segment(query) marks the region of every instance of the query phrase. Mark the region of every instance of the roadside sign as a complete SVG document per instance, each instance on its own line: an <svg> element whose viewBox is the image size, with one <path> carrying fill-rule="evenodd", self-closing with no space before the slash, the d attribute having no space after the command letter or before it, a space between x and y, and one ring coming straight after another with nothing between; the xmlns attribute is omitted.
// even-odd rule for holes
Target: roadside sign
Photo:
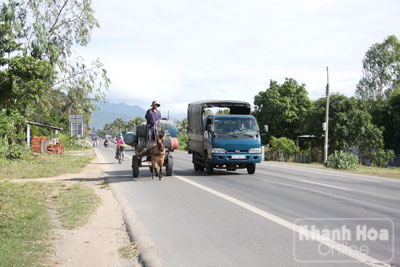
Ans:
<svg viewBox="0 0 400 267"><path fill-rule="evenodd" d="M84 117L82 114L74 115L71 114L70 117L70 132L71 136L76 136L81 137L79 136L84 136Z"/></svg>

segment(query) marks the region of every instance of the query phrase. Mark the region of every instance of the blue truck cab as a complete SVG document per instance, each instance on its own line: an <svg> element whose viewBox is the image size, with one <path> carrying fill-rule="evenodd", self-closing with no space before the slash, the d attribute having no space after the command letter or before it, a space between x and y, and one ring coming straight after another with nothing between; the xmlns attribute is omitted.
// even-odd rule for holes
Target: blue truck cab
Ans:
<svg viewBox="0 0 400 267"><path fill-rule="evenodd" d="M256 169L256 164L262 161L260 131L256 119L250 114L251 110L250 104L242 101L220 100L205 100L197 102L190 103L188 107L188 151L192 156L192 160L195 171L201 171L206 170L207 174L211 175L214 169L225 169L231 171L242 168L246 168L249 174L254 174ZM214 115L207 111L211 108L222 108L229 110L229 114Z"/></svg>

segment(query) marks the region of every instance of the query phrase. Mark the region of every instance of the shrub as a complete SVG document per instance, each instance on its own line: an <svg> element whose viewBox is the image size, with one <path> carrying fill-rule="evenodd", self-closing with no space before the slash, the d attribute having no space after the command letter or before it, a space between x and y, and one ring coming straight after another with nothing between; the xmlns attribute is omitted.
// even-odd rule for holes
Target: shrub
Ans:
<svg viewBox="0 0 400 267"><path fill-rule="evenodd" d="M357 169L359 164L359 160L357 156L353 154L349 153L346 153L342 151L335 151L334 153L330 155L325 163L325 167L329 168L340 169Z"/></svg>
<svg viewBox="0 0 400 267"><path fill-rule="evenodd" d="M9 160L18 160L16 159L25 160L29 160L33 158L33 154L32 153L25 145L26 144L17 144L15 143L11 145L9 145L6 139L1 139L0 142L0 158L2 161Z"/></svg>
<svg viewBox="0 0 400 267"><path fill-rule="evenodd" d="M298 146L297 148L294 142L294 141L285 137L275 138L277 137L272 136L270 142L271 146L280 153L284 153L287 155L292 155L296 154L300 152Z"/></svg>
<svg viewBox="0 0 400 267"><path fill-rule="evenodd" d="M7 155L8 148L8 144L6 139L4 138L0 138L0 159L5 159Z"/></svg>
<svg viewBox="0 0 400 267"><path fill-rule="evenodd" d="M393 150L389 150L385 151L384 149L379 149L375 151L370 153L369 157L371 158L371 165L373 166L382 167L386 167L390 161L391 162L394 159L395 155Z"/></svg>
<svg viewBox="0 0 400 267"><path fill-rule="evenodd" d="M187 133L181 132L178 134L178 138L179 148L180 150L184 150L187 151L188 149L188 137Z"/></svg>

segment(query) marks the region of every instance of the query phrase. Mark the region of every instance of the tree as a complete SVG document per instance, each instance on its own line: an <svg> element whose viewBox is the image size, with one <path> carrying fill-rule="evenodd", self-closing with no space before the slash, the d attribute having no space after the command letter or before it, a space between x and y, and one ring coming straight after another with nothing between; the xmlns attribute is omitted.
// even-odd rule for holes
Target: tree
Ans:
<svg viewBox="0 0 400 267"><path fill-rule="evenodd" d="M131 120L127 123L127 130L130 131L135 130L137 126L141 125L145 122L147 121L143 118L138 116Z"/></svg>
<svg viewBox="0 0 400 267"><path fill-rule="evenodd" d="M183 150L187 150L188 148L188 135L187 130L188 126L188 122L187 118L185 118L181 121L178 121L176 124L178 131L178 136L179 148ZM209 111L211 111L210 109Z"/></svg>
<svg viewBox="0 0 400 267"><path fill-rule="evenodd" d="M56 0L52 1L42 0L11 0L2 4L0 12L0 23L9 26L9 33L19 45L18 50L6 51L8 58L25 59L22 65L33 62L25 62L29 58L36 60L38 64L46 61L58 75L52 82L50 92L43 92L44 97L39 98L39 104L35 106L35 114L43 114L46 118L52 111L53 106L50 100L54 99L53 92L59 100L64 100L65 108L57 106L63 112L67 112L84 114L86 121L89 121L89 116L96 107L93 102L104 98L104 91L110 86L110 81L102 64L98 59L90 64L85 63L81 57L73 53L72 46L84 46L88 44L93 29L99 26L98 22L94 16L91 0ZM33 66L34 70L39 66Z"/></svg>
<svg viewBox="0 0 400 267"><path fill-rule="evenodd" d="M258 121L259 125L269 125L269 134L278 137L287 137L291 139L296 139L297 136L306 132L306 116L311 106L311 102L309 98L304 84L299 84L296 80L292 79L286 78L284 83L280 85L275 81L271 80L269 87L266 91L261 91L254 99L255 110L254 114Z"/></svg>
<svg viewBox="0 0 400 267"><path fill-rule="evenodd" d="M400 88L394 91L389 100L389 106L388 108L390 116L391 132L388 133L388 146L386 147L393 149L398 153L400 153Z"/></svg>
<svg viewBox="0 0 400 267"><path fill-rule="evenodd" d="M181 121L178 121L176 124L178 131L178 133L182 133L187 134L188 122L187 118L185 118Z"/></svg>
<svg viewBox="0 0 400 267"><path fill-rule="evenodd" d="M19 150L18 145L24 141L24 132L26 125L26 118L30 116L36 106L50 90L54 77L54 70L47 60L41 59L36 59L30 56L26 56L18 54L21 45L16 41L12 31L11 25L6 23L0 23L0 109L1 113L0 128L0 138L6 138L9 145L7 150Z"/></svg>
<svg viewBox="0 0 400 267"><path fill-rule="evenodd" d="M377 43L370 47L363 60L363 75L357 86L356 93L357 97L365 99L378 99L387 98L393 90L400 87L400 43L398 39L395 35L390 35L385 39L383 43Z"/></svg>
<svg viewBox="0 0 400 267"><path fill-rule="evenodd" d="M362 99L350 98L340 94L332 94L330 98L329 136L329 152L331 153L336 150L346 150L354 146L358 147L362 155L366 155L371 151L376 149L383 148L383 128L372 124L372 117L368 111L368 102ZM309 121L310 132L316 136L321 148L323 143L323 137L322 123L325 119L325 110L326 98L320 98L315 103L310 111L308 119Z"/></svg>

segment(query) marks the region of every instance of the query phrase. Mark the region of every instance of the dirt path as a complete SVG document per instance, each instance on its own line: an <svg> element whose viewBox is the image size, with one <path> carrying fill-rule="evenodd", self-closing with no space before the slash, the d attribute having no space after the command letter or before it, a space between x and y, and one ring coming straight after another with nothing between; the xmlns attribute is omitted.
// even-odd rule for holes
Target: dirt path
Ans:
<svg viewBox="0 0 400 267"><path fill-rule="evenodd" d="M103 169L100 163L105 161L98 154L93 161L80 173L76 174L68 174L50 178L28 179L15 179L15 182L26 182L30 181L43 182L60 182L67 185L71 185L80 182L89 187L94 189L95 193L102 198L102 203L90 220L86 225L80 228L71 230L62 229L57 213L54 207L50 211L54 226L51 236L51 241L53 249L49 261L49 266L67 266L75 267L94 266L98 267L119 266L123 267L128 266L139 266L137 259L129 260L122 258L119 253L118 249L131 243L126 230L121 209L108 186L104 181Z"/></svg>

